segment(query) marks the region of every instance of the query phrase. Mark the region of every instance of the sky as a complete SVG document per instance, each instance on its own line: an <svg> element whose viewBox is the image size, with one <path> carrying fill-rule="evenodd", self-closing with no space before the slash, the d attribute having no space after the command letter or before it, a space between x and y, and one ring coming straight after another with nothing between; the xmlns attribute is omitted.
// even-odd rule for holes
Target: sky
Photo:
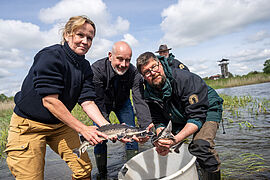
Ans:
<svg viewBox="0 0 270 180"><path fill-rule="evenodd" d="M97 60L106 57L114 42L121 40L128 42L133 51L131 63L135 65L137 56L147 51L156 52L161 44L167 44L173 54L193 72L204 78L221 73L217 62L223 59L229 59L228 70L234 75L243 75L253 71L262 71L264 62L270 58L270 0L165 0L41 0L1 0L0 7L0 93L9 96L14 96L16 92L20 90L21 85L31 66L36 53L43 48L61 42L61 29L71 16L86 15L96 24L97 32L91 48L85 57L91 64Z"/></svg>

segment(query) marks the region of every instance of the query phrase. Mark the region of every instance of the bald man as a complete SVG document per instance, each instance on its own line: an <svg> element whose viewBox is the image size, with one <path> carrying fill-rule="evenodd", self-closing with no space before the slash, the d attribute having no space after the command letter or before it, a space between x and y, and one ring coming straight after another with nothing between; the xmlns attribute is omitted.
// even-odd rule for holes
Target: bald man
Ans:
<svg viewBox="0 0 270 180"><path fill-rule="evenodd" d="M135 126L135 117L133 107L130 98L130 92L132 92L133 104L135 108L139 126L142 128L146 128L151 122L151 117L149 109L143 98L143 93L144 89L143 82L143 77L140 75L135 66L130 63L132 55L131 47L125 41L119 41L114 44L111 51L108 53L108 57L96 61L92 66L92 68L94 75L93 81L95 85L96 93L97 97L95 101L100 110L105 118L109 121L109 116L112 111L114 111L120 123L124 123L131 126ZM99 169L99 177L104 178L107 174L107 147L106 142L104 142L95 146L94 150L98 171ZM126 150L127 160L134 156L138 151L138 142L132 142L130 143L126 143Z"/></svg>

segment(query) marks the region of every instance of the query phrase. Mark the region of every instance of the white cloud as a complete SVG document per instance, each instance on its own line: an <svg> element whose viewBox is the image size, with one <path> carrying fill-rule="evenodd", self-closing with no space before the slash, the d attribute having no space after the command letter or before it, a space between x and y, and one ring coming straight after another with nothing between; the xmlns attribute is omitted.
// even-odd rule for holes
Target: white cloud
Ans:
<svg viewBox="0 0 270 180"><path fill-rule="evenodd" d="M109 51L110 51L113 44L113 42L109 40L102 38L95 37L92 45L89 51L86 56L87 59L92 63L96 60L107 56Z"/></svg>
<svg viewBox="0 0 270 180"><path fill-rule="evenodd" d="M234 74L239 74L241 75L246 74L252 71L262 71L263 67L263 63L268 59L270 58L270 49L245 49L247 50L242 50L238 52L233 55L229 56L230 62L229 67L229 71L233 73Z"/></svg>
<svg viewBox="0 0 270 180"><path fill-rule="evenodd" d="M4 94L8 96L14 96L16 92L18 92L21 86L21 81L15 81L5 78L1 79L0 77L0 85L1 83L0 90L0 94Z"/></svg>
<svg viewBox="0 0 270 180"><path fill-rule="evenodd" d="M16 20L6 20L0 19L0 47L4 47L8 49L9 48L29 48L27 49L34 48L38 48L44 43L42 39L40 38L41 34L40 29L37 25Z"/></svg>
<svg viewBox="0 0 270 180"><path fill-rule="evenodd" d="M162 12L162 17L164 18L161 24L161 27L165 34L161 41L167 42L169 44L180 47L185 46L195 45L206 40L225 34L235 32L253 23L265 21L270 19L270 4L268 0L218 0L179 0L178 3L169 7Z"/></svg>
<svg viewBox="0 0 270 180"><path fill-rule="evenodd" d="M139 44L138 40L133 36L130 34L124 34L124 39L121 40L124 41L128 43L131 47L132 48L137 47Z"/></svg>
<svg viewBox="0 0 270 180"><path fill-rule="evenodd" d="M230 56L229 59L233 59L233 60L241 62L244 61L248 63L250 63L250 61L252 61L265 60L270 58L270 49L244 49L246 50L242 50L233 55Z"/></svg>
<svg viewBox="0 0 270 180"><path fill-rule="evenodd" d="M82 15L87 15L92 19L103 19L104 16L107 16L107 13L102 15L102 13L106 12L106 5L101 1L103 0L62 0L52 7L48 8L44 8L40 10L39 18L44 22L47 23L51 23L67 21L69 17L73 16ZM102 17L98 17L101 15Z"/></svg>
<svg viewBox="0 0 270 180"><path fill-rule="evenodd" d="M41 21L52 25L51 29L44 31L41 30L39 26L28 22L24 22L20 20L8 20L0 19L0 76L2 79L7 76L10 78L17 75L13 70L20 69L20 74L26 74L22 72L26 70L30 64L29 58L32 62L34 56L40 49L61 42L61 30L69 17L77 15L86 15L95 22L97 29L97 33L89 53L86 55L89 60L95 60L106 56L111 47L113 42L107 38L125 33L129 28L129 22L125 19L119 16L113 19L106 6L102 0L62 0L50 8L42 9L40 11L39 17Z"/></svg>
<svg viewBox="0 0 270 180"><path fill-rule="evenodd" d="M270 34L269 32L265 30L262 30L258 32L257 33L252 35L253 36L248 37L247 40L248 42L252 43L265 40L266 39L270 38Z"/></svg>
<svg viewBox="0 0 270 180"><path fill-rule="evenodd" d="M126 32L129 28L129 22L121 17L120 16L115 20L112 19L112 17L108 11L105 3L101 0L62 0L54 6L50 8L41 9L40 12L39 17L42 21L46 23L65 22L67 21L69 17L80 15L85 15L89 17L95 24L97 28L97 35L101 37L110 37Z"/></svg>
<svg viewBox="0 0 270 180"><path fill-rule="evenodd" d="M59 28L60 28L59 24L56 24L51 30L47 31L40 31L40 27L36 25L31 23L19 21L17 20L4 20L0 19L0 47L7 49L13 48L22 49L29 49L33 50L34 49L38 50L45 46L47 46L55 43L59 43L60 39Z"/></svg>
<svg viewBox="0 0 270 180"><path fill-rule="evenodd" d="M9 69L14 68L12 69L23 67L25 63L26 59L22 52L21 52L17 49L4 50L0 48L0 62L1 66L0 67L6 70Z"/></svg>
<svg viewBox="0 0 270 180"><path fill-rule="evenodd" d="M0 69L0 79L5 77L11 75L11 73L5 69L1 68Z"/></svg>

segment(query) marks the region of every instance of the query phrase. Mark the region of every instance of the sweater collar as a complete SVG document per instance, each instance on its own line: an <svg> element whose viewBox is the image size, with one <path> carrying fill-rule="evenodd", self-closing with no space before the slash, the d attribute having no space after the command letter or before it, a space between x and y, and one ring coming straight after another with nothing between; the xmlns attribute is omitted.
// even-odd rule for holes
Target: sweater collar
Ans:
<svg viewBox="0 0 270 180"><path fill-rule="evenodd" d="M63 48L66 53L70 58L71 62L75 64L76 65L80 63L81 61L85 59L85 55L79 55L74 52L69 46L67 42L65 40L63 47Z"/></svg>
<svg viewBox="0 0 270 180"><path fill-rule="evenodd" d="M152 87L146 82L145 87L144 95L146 99L150 99L160 101L165 101L170 98L172 93L172 89L171 84L167 78L166 80L163 87L161 88L163 89L156 89Z"/></svg>

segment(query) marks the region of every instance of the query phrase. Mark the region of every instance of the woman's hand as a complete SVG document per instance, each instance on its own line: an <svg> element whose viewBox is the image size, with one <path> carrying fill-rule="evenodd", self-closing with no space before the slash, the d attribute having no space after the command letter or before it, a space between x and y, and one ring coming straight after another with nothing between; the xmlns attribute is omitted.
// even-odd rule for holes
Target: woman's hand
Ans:
<svg viewBox="0 0 270 180"><path fill-rule="evenodd" d="M104 139L108 139L108 136L105 134L97 130L98 127L96 126L85 126L79 133L93 146L98 144L102 142L104 140L99 137L103 137Z"/></svg>

